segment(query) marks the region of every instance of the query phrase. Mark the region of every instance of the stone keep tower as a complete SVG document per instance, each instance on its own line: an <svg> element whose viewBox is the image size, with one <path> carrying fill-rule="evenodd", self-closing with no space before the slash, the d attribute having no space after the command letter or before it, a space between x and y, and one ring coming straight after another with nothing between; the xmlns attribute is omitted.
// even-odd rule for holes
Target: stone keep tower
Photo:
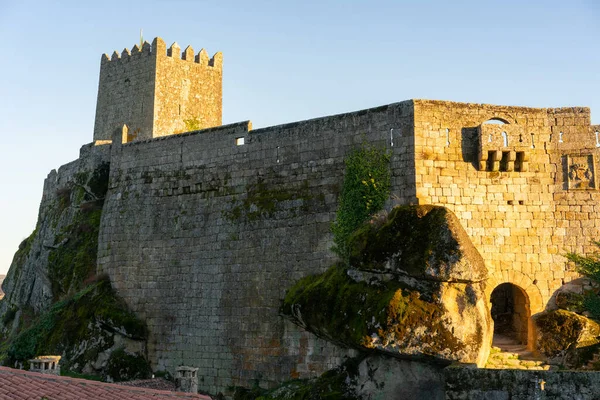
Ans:
<svg viewBox="0 0 600 400"><path fill-rule="evenodd" d="M156 37L151 44L145 42L140 50L136 44L131 52L125 48L121 54L115 51L109 59L107 54L102 54L94 133L94 142L103 142L111 140L114 130L127 125L127 129L122 141L142 140L212 127L220 126L222 122L222 53L218 52L211 59L203 48L196 56L190 45L181 53L180 47L175 42L168 50L163 39Z"/></svg>

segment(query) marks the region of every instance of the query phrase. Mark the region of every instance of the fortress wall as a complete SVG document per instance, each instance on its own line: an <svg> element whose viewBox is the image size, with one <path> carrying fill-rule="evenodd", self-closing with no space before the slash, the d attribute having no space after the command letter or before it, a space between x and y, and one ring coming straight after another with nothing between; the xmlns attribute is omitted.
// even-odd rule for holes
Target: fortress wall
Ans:
<svg viewBox="0 0 600 400"><path fill-rule="evenodd" d="M345 154L365 141L390 149L393 184L397 202L414 202L413 125L412 100L378 108L251 131L248 122L147 141L120 145L118 140L113 141L110 186L102 217L99 239L99 268L110 275L112 282L131 307L147 321L150 330L149 357L156 368L172 371L180 364L199 367L199 388L214 393L225 390L230 385L250 385L255 382L268 386L285 379L315 376L338 364L349 351L338 348L300 329L279 316L278 310L286 289L303 276L323 271L336 260L329 249L332 244L330 226L334 219L343 178ZM245 137L244 146L235 146L235 138ZM391 148L390 131L393 127L397 135Z"/></svg>
<svg viewBox="0 0 600 400"><path fill-rule="evenodd" d="M575 189L573 185L586 186L586 178L569 183L568 170L574 162L589 162L590 171L594 169L592 159L599 154L589 124L589 108L541 109L415 100L415 145L417 196L420 204L436 204L446 206L455 212L475 245L483 256L490 271L489 293L500 283L511 282L526 290L529 297L532 314L542 310L559 287L578 278L563 256L568 251L589 252L591 242L600 234L600 209L597 185L591 189ZM500 157L503 151L522 152L525 158L523 171L486 171L491 165L487 155L494 149ZM478 125L491 118L500 118L508 121L509 125L485 125L479 130ZM504 142L502 132L506 132L508 147ZM502 170L500 161L495 167ZM569 154L580 155L568 159ZM563 132L561 143L558 135Z"/></svg>
<svg viewBox="0 0 600 400"><path fill-rule="evenodd" d="M137 134L141 137L152 138L155 76L156 78L156 57L150 53L150 45L146 43L141 52L136 45L131 53L125 48L121 54L115 52L110 59L106 54L102 55L94 130L94 140L110 140L114 129L123 125L124 121L127 121L131 134Z"/></svg>

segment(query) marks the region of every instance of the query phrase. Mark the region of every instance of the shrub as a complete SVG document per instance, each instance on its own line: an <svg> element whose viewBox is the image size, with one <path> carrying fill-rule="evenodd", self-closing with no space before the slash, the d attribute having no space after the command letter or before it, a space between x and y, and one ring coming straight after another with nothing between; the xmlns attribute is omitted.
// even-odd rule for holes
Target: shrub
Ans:
<svg viewBox="0 0 600 400"><path fill-rule="evenodd" d="M390 175L389 166L390 156L385 150L366 145L352 152L345 160L345 175L335 222L331 225L334 236L334 246L332 250L344 260L348 261L349 249L349 238L356 229L382 208L390 193Z"/></svg>
<svg viewBox="0 0 600 400"><path fill-rule="evenodd" d="M139 379L149 379L152 373L149 363L144 356L138 353L132 354L127 352L123 349L119 348L112 353L107 363L106 372L107 377L110 377L113 381L118 382Z"/></svg>

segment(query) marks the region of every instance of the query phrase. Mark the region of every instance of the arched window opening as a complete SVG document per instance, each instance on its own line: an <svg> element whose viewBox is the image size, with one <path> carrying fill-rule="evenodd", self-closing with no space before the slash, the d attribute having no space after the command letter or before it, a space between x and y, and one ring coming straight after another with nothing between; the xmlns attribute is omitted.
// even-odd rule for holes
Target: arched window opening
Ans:
<svg viewBox="0 0 600 400"><path fill-rule="evenodd" d="M494 343L511 343L522 345L528 345L528 336L530 313L530 306L528 297L524 290L513 284L509 283L503 283L496 287L491 295L491 303L492 305L491 314L494 321Z"/></svg>
<svg viewBox="0 0 600 400"><path fill-rule="evenodd" d="M502 118L496 117L494 117L482 123L485 124L494 124L499 125L508 124L510 123L506 120Z"/></svg>
<svg viewBox="0 0 600 400"><path fill-rule="evenodd" d="M508 137L507 133L503 131L501 134L502 136L503 142L503 146L506 147L508 146Z"/></svg>

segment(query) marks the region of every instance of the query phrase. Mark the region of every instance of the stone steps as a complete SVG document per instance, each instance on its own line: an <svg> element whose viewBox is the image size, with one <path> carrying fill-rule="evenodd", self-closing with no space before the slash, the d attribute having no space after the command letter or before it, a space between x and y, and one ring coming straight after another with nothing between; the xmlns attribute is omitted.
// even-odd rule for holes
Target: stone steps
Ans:
<svg viewBox="0 0 600 400"><path fill-rule="evenodd" d="M536 357L530 352L523 349L515 352L511 351L504 351L498 347L493 346L485 368L494 369L510 369L533 370L549 370L554 369L552 366L547 364L543 359Z"/></svg>

